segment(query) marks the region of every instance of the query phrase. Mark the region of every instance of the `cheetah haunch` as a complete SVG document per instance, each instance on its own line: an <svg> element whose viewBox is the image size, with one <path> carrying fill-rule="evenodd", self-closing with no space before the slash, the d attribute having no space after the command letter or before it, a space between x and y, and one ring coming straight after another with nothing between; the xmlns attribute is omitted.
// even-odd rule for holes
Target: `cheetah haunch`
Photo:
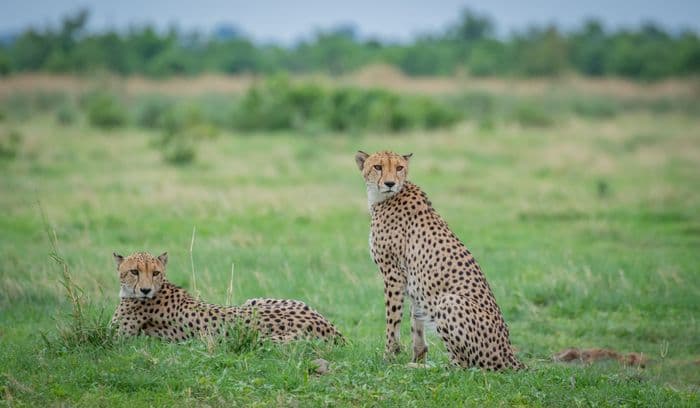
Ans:
<svg viewBox="0 0 700 408"><path fill-rule="evenodd" d="M167 253L156 257L144 252L138 252L126 257L114 253L121 284L120 302L112 319L112 325L117 328L119 334L130 336L142 333L168 340L177 341L187 339L196 335L224 333L229 325L241 323L260 332L263 337L279 342L285 342L306 337L342 341L342 336L328 320L302 302L295 300L263 299L249 299L241 307L215 305L202 302L194 298L183 289L168 282L165 277Z"/></svg>
<svg viewBox="0 0 700 408"><path fill-rule="evenodd" d="M433 208L425 193L416 185L406 180L410 155L400 155L390 152L379 152L371 155L360 151L354 156L366 182L371 223L369 242L371 255L383 276L386 313L386 356L390 357L400 351L399 337L404 294L411 299L413 363L425 361L428 349L425 340L425 323L434 323L439 335L445 343L452 363L464 367L478 367L495 370L525 367L515 357L511 348L508 329L486 279L472 255Z"/></svg>

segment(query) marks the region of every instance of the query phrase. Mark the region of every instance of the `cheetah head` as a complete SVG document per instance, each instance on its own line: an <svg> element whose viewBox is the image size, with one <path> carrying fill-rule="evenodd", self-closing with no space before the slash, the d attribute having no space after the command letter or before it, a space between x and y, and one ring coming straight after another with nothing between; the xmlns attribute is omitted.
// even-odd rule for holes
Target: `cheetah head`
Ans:
<svg viewBox="0 0 700 408"><path fill-rule="evenodd" d="M356 163L365 180L367 188L369 204L370 208L373 204L386 200L401 191L406 180L408 169L408 162L412 154L401 155L387 151L378 152L371 155L359 150L355 156Z"/></svg>
<svg viewBox="0 0 700 408"><path fill-rule="evenodd" d="M137 252L126 257L113 252L113 254L119 274L121 287L120 294L120 298L153 298L160 289L164 280L165 269L168 258L167 253L162 254L156 258L145 252Z"/></svg>

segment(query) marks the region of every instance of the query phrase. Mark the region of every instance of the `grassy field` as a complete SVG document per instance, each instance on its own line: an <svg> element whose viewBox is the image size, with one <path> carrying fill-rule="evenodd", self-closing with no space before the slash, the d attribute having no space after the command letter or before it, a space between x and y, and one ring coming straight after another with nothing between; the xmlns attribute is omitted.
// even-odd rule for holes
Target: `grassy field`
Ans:
<svg viewBox="0 0 700 408"><path fill-rule="evenodd" d="M133 128L99 131L79 123L61 128L48 116L0 124L0 131L18 130L22 137L15 156L0 159L0 405L150 406L224 405L293 406L353 405L388 406L697 406L700 402L700 118L673 113L626 113L609 120L563 119L550 128L529 128L507 123L484 128L467 122L451 130L385 135L293 134L222 134L200 146L196 161L188 166L166 165L152 142L157 133ZM479 260L503 310L520 357L530 368L519 373L494 373L448 368L444 348L435 334L429 335L429 369L410 369L408 322L404 321L404 353L394 362L383 362L383 303L381 278L368 256L367 239L369 224L364 186L353 160L355 150L389 149L414 153L409 178L426 189L436 207ZM98 344L59 341L56 327L70 321L71 305L61 284L61 268L48 257L51 248L42 220L40 205L90 315L109 317L118 301L118 280L110 253L143 250L170 253L169 278L212 302L224 302L233 275L233 303L260 296L302 299L333 320L350 341L345 347L300 342L289 346L267 345L235 353L226 347L197 340L181 345L143 338ZM568 365L551 361L552 353L568 347L604 347L643 354L651 360L646 368L623 367L616 362ZM330 374L315 376L311 361L320 357L332 362Z"/></svg>

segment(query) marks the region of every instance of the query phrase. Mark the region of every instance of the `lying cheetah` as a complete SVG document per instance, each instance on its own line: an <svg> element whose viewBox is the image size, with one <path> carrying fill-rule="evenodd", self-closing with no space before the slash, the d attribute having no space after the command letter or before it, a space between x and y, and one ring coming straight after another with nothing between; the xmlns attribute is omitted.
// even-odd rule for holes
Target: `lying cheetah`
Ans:
<svg viewBox="0 0 700 408"><path fill-rule="evenodd" d="M166 252L157 257L144 252L138 252L126 257L114 253L121 284L120 302L112 319L112 325L117 328L119 334L130 336L141 333L173 341L188 339L195 335L212 334L223 330L232 323L241 322L247 326L259 329L263 336L277 342L285 342L305 337L342 341L342 335L328 320L302 302L295 300L261 299L250 299L239 307L208 304L195 299L183 289L172 284L165 279L165 271L168 258Z"/></svg>
<svg viewBox="0 0 700 408"><path fill-rule="evenodd" d="M369 241L371 256L383 275L386 313L386 357L400 352L399 336L404 294L411 299L413 362L424 362L428 350L424 336L425 322L434 323L438 333L445 343L452 363L464 367L478 366L485 369L522 368L522 363L517 360L511 349L508 330L490 287L474 258L433 208L425 193L416 185L406 180L410 155L400 155L390 152L380 152L370 155L361 151L355 155L356 162L364 177L367 189L369 210L372 218Z"/></svg>

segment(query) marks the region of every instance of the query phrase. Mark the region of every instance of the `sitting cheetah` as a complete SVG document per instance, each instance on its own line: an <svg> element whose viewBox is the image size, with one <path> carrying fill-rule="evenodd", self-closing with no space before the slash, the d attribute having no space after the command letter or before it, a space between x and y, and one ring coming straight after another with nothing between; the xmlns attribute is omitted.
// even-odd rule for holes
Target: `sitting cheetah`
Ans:
<svg viewBox="0 0 700 408"><path fill-rule="evenodd" d="M114 253L121 284L120 302L111 321L121 335L136 335L142 332L147 335L175 341L191 338L196 334L213 334L224 329L232 323L241 322L247 326L259 329L263 336L277 342L285 342L305 337L317 338L328 340L343 341L342 335L328 320L302 302L295 300L261 299L250 299L241 306L221 306L205 303L195 299L183 289L168 282L165 277L165 271L168 258L166 252L156 258L146 252L138 252L126 257Z"/></svg>
<svg viewBox="0 0 700 408"><path fill-rule="evenodd" d="M425 361L427 350L424 335L424 323L433 322L449 353L452 363L464 367L476 366L487 369L522 368L522 363L517 360L511 349L508 330L490 287L474 258L433 208L425 193L416 185L406 180L410 155L400 155L390 152L380 152L370 155L361 151L355 155L356 162L364 177L367 189L369 210L372 217L369 242L372 259L378 265L384 281L386 316L386 357L400 352L399 336L404 294L411 299L413 362Z"/></svg>

